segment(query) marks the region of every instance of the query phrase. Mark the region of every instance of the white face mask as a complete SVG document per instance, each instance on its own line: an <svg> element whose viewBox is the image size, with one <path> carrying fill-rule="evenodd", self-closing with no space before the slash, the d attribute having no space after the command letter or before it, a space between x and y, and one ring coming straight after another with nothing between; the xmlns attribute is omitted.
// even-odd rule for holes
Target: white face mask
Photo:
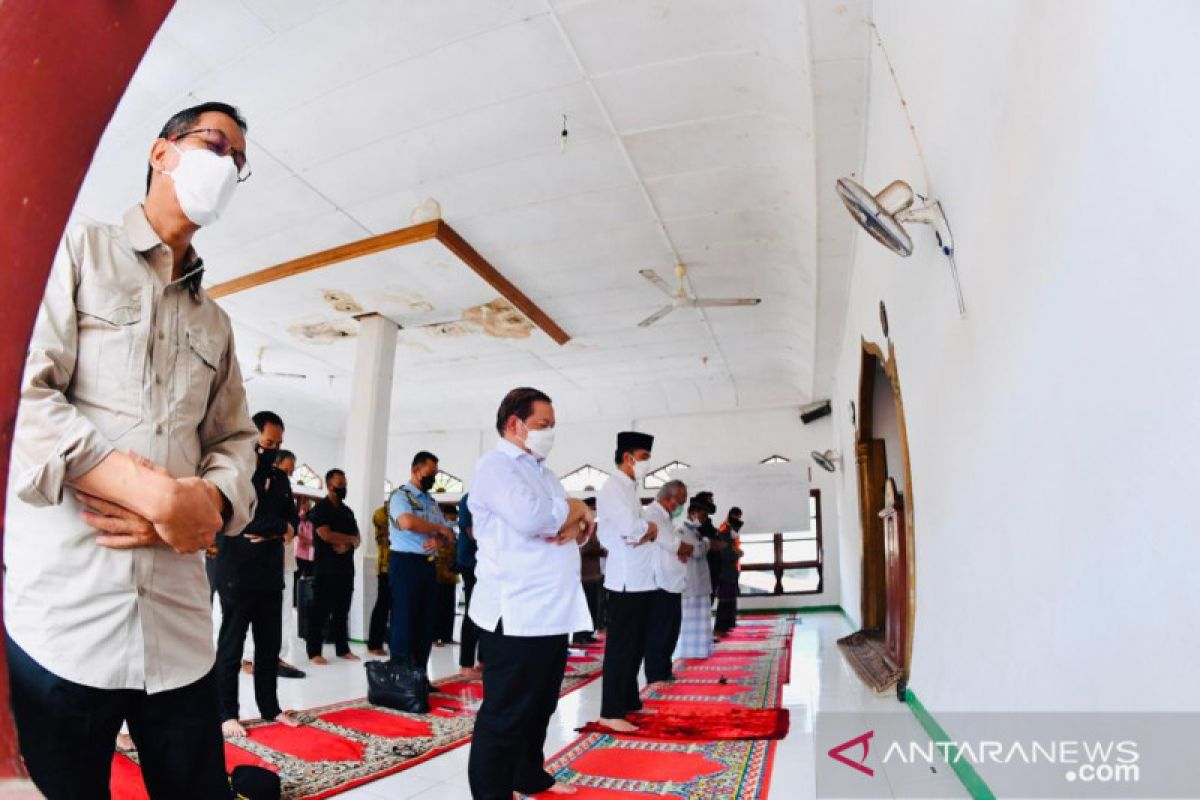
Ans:
<svg viewBox="0 0 1200 800"><path fill-rule="evenodd" d="M536 430L532 430L526 427L525 447L538 458L543 460L547 458L554 445L555 433L553 428L548 428Z"/></svg>
<svg viewBox="0 0 1200 800"><path fill-rule="evenodd" d="M210 225L218 220L231 198L237 184L238 172L232 157L221 157L206 148L183 150L172 144L179 156L178 165L172 170L162 171L172 178L180 207L186 217L198 226Z"/></svg>
<svg viewBox="0 0 1200 800"><path fill-rule="evenodd" d="M633 467L634 477L636 481L640 482L644 480L650 471L650 464L649 460L641 461L635 461Z"/></svg>

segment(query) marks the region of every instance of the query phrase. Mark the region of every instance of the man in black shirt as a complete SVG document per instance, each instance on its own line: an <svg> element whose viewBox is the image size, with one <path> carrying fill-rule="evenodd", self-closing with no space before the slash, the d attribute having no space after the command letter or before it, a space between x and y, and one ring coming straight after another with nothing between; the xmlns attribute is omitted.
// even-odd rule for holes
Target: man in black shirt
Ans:
<svg viewBox="0 0 1200 800"><path fill-rule="evenodd" d="M331 469L326 475L327 497L317 502L309 512L307 518L312 524L314 535L314 591L308 629L306 636L308 656L312 664L323 665L329 663L322 654L324 624L327 619L337 655L348 660L360 660L350 651L347 625L353 590L354 572L354 549L360 545L359 529L352 511L344 502L346 495L346 475L341 469Z"/></svg>
<svg viewBox="0 0 1200 800"><path fill-rule="evenodd" d="M223 731L226 736L244 736L246 732L239 722L238 673L247 630L252 629L255 647L254 682L256 703L261 717L291 726L300 725L297 719L280 708L276 692L282 629L283 593L283 541L299 524L288 476L275 466L276 455L282 443L284 431L283 419L269 410L254 414L253 420L259 432L257 446L258 462L251 480L258 500L252 520L239 535L220 537L216 565L216 582L222 609L216 664L218 695Z"/></svg>

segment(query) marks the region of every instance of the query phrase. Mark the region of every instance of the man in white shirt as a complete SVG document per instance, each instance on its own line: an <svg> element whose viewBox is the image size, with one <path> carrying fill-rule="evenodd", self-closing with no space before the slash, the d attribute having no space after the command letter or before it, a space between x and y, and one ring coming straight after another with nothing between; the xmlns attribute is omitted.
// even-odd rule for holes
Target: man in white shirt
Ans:
<svg viewBox="0 0 1200 800"><path fill-rule="evenodd" d="M580 580L579 540L586 540L595 529L591 511L580 501L567 498L558 478L543 463L553 444L555 417L550 398L536 389L525 387L512 390L499 405L496 427L502 440L476 464L468 502L477 546L476 582L468 614L478 629L485 697L475 722L467 773L474 800L510 800L514 791L528 796L544 792L571 794L574 788L557 782L543 769L546 728L555 710L566 665L569 634L591 624Z"/></svg>
<svg viewBox="0 0 1200 800"><path fill-rule="evenodd" d="M649 469L653 438L649 433L618 432L615 458L616 468L597 496L598 527L601 543L608 551L604 587L609 591L608 626L603 667L602 702L600 724L618 732L631 732L637 728L624 717L642 708L638 690L638 675L644 655L650 605L654 590L654 552L650 544L658 535L658 524L643 519L639 489Z"/></svg>
<svg viewBox="0 0 1200 800"><path fill-rule="evenodd" d="M655 590L652 597L647 632L645 659L646 680L651 689L656 689L672 679L672 656L679 636L682 617L682 595L687 579L687 565L695 546L684 541L675 528L673 520L681 515L687 501L687 486L680 480L670 480L659 489L656 500L645 508L643 517L657 526L659 533L653 545Z"/></svg>

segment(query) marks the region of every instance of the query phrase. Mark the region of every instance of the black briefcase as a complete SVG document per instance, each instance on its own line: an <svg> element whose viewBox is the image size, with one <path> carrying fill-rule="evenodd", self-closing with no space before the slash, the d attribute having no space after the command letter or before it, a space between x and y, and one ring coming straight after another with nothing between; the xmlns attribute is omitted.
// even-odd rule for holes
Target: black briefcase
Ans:
<svg viewBox="0 0 1200 800"><path fill-rule="evenodd" d="M404 659L396 661L368 661L365 665L368 682L368 702L403 712L424 714L430 711L428 682L423 672Z"/></svg>

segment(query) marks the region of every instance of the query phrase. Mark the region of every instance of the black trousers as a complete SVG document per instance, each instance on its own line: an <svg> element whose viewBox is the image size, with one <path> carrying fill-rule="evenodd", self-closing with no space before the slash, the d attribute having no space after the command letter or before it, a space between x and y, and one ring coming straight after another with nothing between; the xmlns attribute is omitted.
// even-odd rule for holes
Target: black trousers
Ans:
<svg viewBox="0 0 1200 800"><path fill-rule="evenodd" d="M437 590L435 565L427 556L391 551L389 555L389 575L391 580L392 612L390 635L391 655L392 660L407 658L419 669L425 673L432 648L435 607L435 597Z"/></svg>
<svg viewBox="0 0 1200 800"><path fill-rule="evenodd" d="M502 621L495 633L479 629L480 655L485 665L483 673L484 699L476 719L469 757L468 776L473 800L511 800L513 791L532 796L547 789L556 782L544 769L544 746L548 722L556 709L567 658L567 635L521 637L504 635Z"/></svg>
<svg viewBox="0 0 1200 800"><path fill-rule="evenodd" d="M316 575L314 579L312 607L308 617L308 629L305 634L307 655L311 659L321 654L324 641L324 625L328 619L330 635L335 645L336 654L342 656L350 652L348 637L348 618L353 590L353 573L344 575Z"/></svg>
<svg viewBox="0 0 1200 800"><path fill-rule="evenodd" d="M589 630L575 632L572 637L573 643L583 643L592 639L595 631L599 629L599 596L603 586L598 582L583 582L582 586L592 623Z"/></svg>
<svg viewBox="0 0 1200 800"><path fill-rule="evenodd" d="M717 587L717 605L714 632L718 634L726 633L736 626L738 586L737 582L719 581Z"/></svg>
<svg viewBox="0 0 1200 800"><path fill-rule="evenodd" d="M210 591L210 604L217 590L216 565L216 558L209 558L206 554L205 561L205 569Z"/></svg>
<svg viewBox="0 0 1200 800"><path fill-rule="evenodd" d="M609 622L603 664L601 717L608 719L620 719L642 707L638 689L638 678L646 648L647 629L653 591L635 592L608 591Z"/></svg>
<svg viewBox="0 0 1200 800"><path fill-rule="evenodd" d="M435 595L435 615L433 633L434 640L446 643L453 641L453 632L456 613L456 591L457 584L437 583Z"/></svg>
<svg viewBox="0 0 1200 800"><path fill-rule="evenodd" d="M155 800L229 800L231 794L225 770L224 745L217 708L216 683L212 672L189 686L154 694L138 690L107 690L83 686L58 677L41 666L9 638L6 643L11 685L11 704L17 728L20 749L33 782L48 800L88 800L108 798L115 739L124 721L128 721L130 734L136 744L148 793Z"/></svg>
<svg viewBox="0 0 1200 800"><path fill-rule="evenodd" d="M239 720L238 677L247 631L252 633L254 644L254 691L259 714L266 720L274 719L281 711L277 697L277 677L282 638L283 593L282 589L273 591L239 592L224 590L219 592L222 611L222 619L219 633L215 668L221 720Z"/></svg>
<svg viewBox="0 0 1200 800"><path fill-rule="evenodd" d="M377 576L378 583L377 594L370 618L368 636L368 648L372 650L378 650L382 648L385 642L389 637L389 625L392 603L390 581L388 573L382 573Z"/></svg>
<svg viewBox="0 0 1200 800"><path fill-rule="evenodd" d="M469 617L471 599L477 579L473 568L463 567L461 573L464 583L465 607L460 638L461 640L459 658L459 667L473 668L479 660L477 656L478 628Z"/></svg>
<svg viewBox="0 0 1200 800"><path fill-rule="evenodd" d="M682 595L655 589L651 600L645 652L645 668L647 683L653 683L672 679L672 656L680 634L682 619Z"/></svg>

